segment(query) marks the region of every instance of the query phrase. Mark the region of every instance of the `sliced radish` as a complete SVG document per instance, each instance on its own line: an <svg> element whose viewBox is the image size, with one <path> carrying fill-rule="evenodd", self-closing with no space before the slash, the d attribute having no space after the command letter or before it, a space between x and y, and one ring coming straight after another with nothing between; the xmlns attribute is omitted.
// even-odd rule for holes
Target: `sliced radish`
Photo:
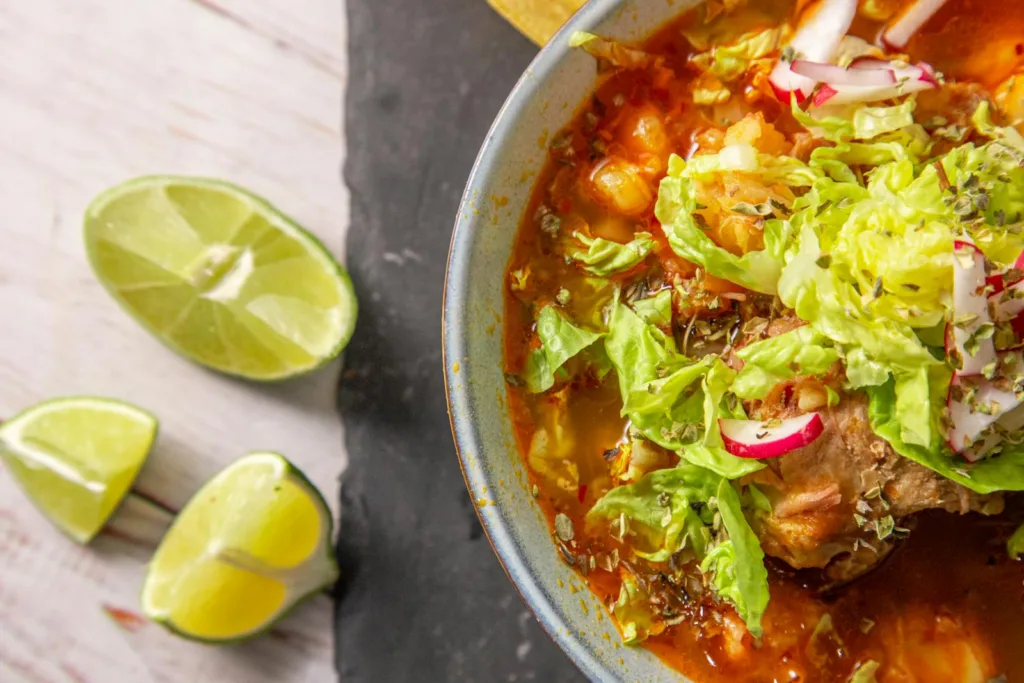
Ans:
<svg viewBox="0 0 1024 683"><path fill-rule="evenodd" d="M909 64L892 61L879 60L871 58L862 58L852 62L849 69L861 71L892 71L896 83L908 81L921 81L938 87L938 81L934 70L928 63Z"/></svg>
<svg viewBox="0 0 1024 683"><path fill-rule="evenodd" d="M778 457L811 443L823 433L824 425L819 413L810 413L793 418L765 422L754 420L719 419L719 425L725 448L730 453L738 457L760 459Z"/></svg>
<svg viewBox="0 0 1024 683"><path fill-rule="evenodd" d="M1008 285L1016 283L1024 280L1024 251L1017 258L1007 273L995 274L987 278L987 283L993 287L993 292L998 293L1002 291Z"/></svg>
<svg viewBox="0 0 1024 683"><path fill-rule="evenodd" d="M895 84L897 79L892 69L849 69L834 65L799 59L792 62L791 68L794 73L805 76L818 82L822 82L834 85L866 86L875 87Z"/></svg>
<svg viewBox="0 0 1024 683"><path fill-rule="evenodd" d="M994 340L997 350L1016 349L1024 347L1024 280L1020 280L989 297L989 305L996 328Z"/></svg>
<svg viewBox="0 0 1024 683"><path fill-rule="evenodd" d="M948 0L919 0L908 9L891 25L883 32L883 39L887 44L899 48L904 47L910 39Z"/></svg>
<svg viewBox="0 0 1024 683"><path fill-rule="evenodd" d="M983 433L981 439L962 451L960 455L969 462L976 462L984 458L998 445L1004 441L1006 434L1020 435L1024 430L1024 405L1019 405L1017 408L1004 414Z"/></svg>
<svg viewBox="0 0 1024 683"><path fill-rule="evenodd" d="M827 63L832 61L842 39L848 31L856 13L857 0L822 0L811 17L801 24L789 45L798 56L802 59L814 62ZM790 63L780 60L775 66L769 79L777 95L782 102L789 102L790 94L796 94L798 101L802 102L809 96L815 86L815 80L793 72Z"/></svg>
<svg viewBox="0 0 1024 683"><path fill-rule="evenodd" d="M1004 322L1013 320L1024 312L1024 281L1020 281L990 296L989 301L991 305L993 320L997 322Z"/></svg>
<svg viewBox="0 0 1024 683"><path fill-rule="evenodd" d="M983 369L996 360L995 347L990 334L987 338L978 338L978 333L984 325L992 323L986 294L985 259L980 249L970 242L957 240L954 244L953 322L947 327L947 353L954 352L960 359L958 374L962 376L980 375Z"/></svg>
<svg viewBox="0 0 1024 683"><path fill-rule="evenodd" d="M980 458L999 442L999 437L993 441L991 431L997 437L1002 429L1019 429L1012 426L1018 418L1017 413L1024 395L1016 393L1014 387L1017 377L1024 372L1024 355L1020 351L999 355L999 376L993 379L955 376L951 384L947 403L950 425L948 441L951 448L973 462ZM982 443L975 445L984 437Z"/></svg>
<svg viewBox="0 0 1024 683"><path fill-rule="evenodd" d="M815 95L812 103L817 107L826 104L845 104L877 101L900 97L904 95L934 88L938 85L933 73L923 65L901 66L876 60L860 60L851 65L850 72L858 71L867 74L891 74L895 80L886 84L873 86L851 85L830 82L825 84Z"/></svg>

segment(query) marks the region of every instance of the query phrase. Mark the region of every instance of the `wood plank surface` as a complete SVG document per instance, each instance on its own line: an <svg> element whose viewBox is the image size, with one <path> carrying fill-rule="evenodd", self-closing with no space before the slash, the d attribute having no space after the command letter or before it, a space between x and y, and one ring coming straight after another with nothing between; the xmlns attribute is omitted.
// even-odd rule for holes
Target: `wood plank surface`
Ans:
<svg viewBox="0 0 1024 683"><path fill-rule="evenodd" d="M47 523L0 468L0 681L7 683L236 683L328 681L333 679L332 602L318 595L260 640L219 649L182 641L136 618L145 563L170 517L213 474L240 455L255 449L277 450L299 464L335 506L338 476L347 464L335 404L337 364L310 377L277 385L255 386L213 374L173 355L118 309L91 275L81 241L81 214L91 198L105 187L135 175L158 173L201 174L229 179L265 196L318 235L341 257L348 218L348 197L338 174L345 155L340 106L347 66L343 2L336 0L148 0L139 3L98 0L42 0L0 3L0 238L0 418L51 396L83 394L112 396L146 407L161 419L161 436L136 486L149 500L130 499L110 528L88 548L76 547Z"/></svg>

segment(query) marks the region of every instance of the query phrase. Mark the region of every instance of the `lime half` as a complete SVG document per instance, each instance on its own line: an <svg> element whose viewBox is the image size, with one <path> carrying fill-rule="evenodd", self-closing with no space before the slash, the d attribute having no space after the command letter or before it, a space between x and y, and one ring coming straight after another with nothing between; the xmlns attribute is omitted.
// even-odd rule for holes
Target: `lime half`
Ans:
<svg viewBox="0 0 1024 683"><path fill-rule="evenodd" d="M317 489L285 457L267 452L247 455L218 474L192 498L166 535L151 562L143 589L142 604L144 614L182 636L209 642L236 641L262 632L300 600L337 580L338 572L331 545L332 527L330 511Z"/></svg>
<svg viewBox="0 0 1024 683"><path fill-rule="evenodd" d="M100 531L127 492L143 464L156 436L158 424L152 415L133 406L110 399L78 397L50 400L25 411L0 425L0 455L15 479L40 510L57 526L76 541L86 543Z"/></svg>
<svg viewBox="0 0 1024 683"><path fill-rule="evenodd" d="M168 346L195 361L222 372L256 380L278 380L311 371L335 358L348 342L356 323L357 303L348 274L317 239L261 199L237 187L220 181L182 177L145 177L126 182L99 195L86 210L85 245L94 270L103 285L124 308Z"/></svg>

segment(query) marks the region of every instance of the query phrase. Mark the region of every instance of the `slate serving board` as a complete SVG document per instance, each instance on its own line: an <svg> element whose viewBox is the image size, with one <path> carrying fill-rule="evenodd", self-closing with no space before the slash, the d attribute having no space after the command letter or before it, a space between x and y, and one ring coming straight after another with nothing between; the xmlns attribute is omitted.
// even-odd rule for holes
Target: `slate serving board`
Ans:
<svg viewBox="0 0 1024 683"><path fill-rule="evenodd" d="M479 0L348 0L350 79L345 106L348 153L344 174L352 195L352 221L348 241L348 265L361 302L359 326L347 353L339 397L351 462L342 485L342 519L339 549L343 575L338 594L337 661L342 683L538 681L556 683L585 679L545 635L504 574L479 525L458 467L445 407L440 334L443 278L450 236L461 193L480 144L499 107L537 50Z"/></svg>

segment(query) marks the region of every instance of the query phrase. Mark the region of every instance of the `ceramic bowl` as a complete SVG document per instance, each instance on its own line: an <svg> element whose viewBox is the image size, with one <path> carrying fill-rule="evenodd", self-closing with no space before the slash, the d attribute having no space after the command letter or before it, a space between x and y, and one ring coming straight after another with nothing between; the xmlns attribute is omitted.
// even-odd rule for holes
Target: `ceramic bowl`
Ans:
<svg viewBox="0 0 1024 683"><path fill-rule="evenodd" d="M504 276L516 232L546 157L546 140L566 124L592 92L597 71L592 57L568 46L569 36L578 29L627 40L643 39L669 19L698 4L700 0L592 0L542 50L518 82L487 135L468 182L454 230L447 272L443 325L445 365L449 412L466 482L488 536L507 573L546 631L592 681L656 682L686 680L642 648L625 647L599 600L559 557L544 518L531 496L524 466L516 446L506 400L502 353L502 327Z"/></svg>

